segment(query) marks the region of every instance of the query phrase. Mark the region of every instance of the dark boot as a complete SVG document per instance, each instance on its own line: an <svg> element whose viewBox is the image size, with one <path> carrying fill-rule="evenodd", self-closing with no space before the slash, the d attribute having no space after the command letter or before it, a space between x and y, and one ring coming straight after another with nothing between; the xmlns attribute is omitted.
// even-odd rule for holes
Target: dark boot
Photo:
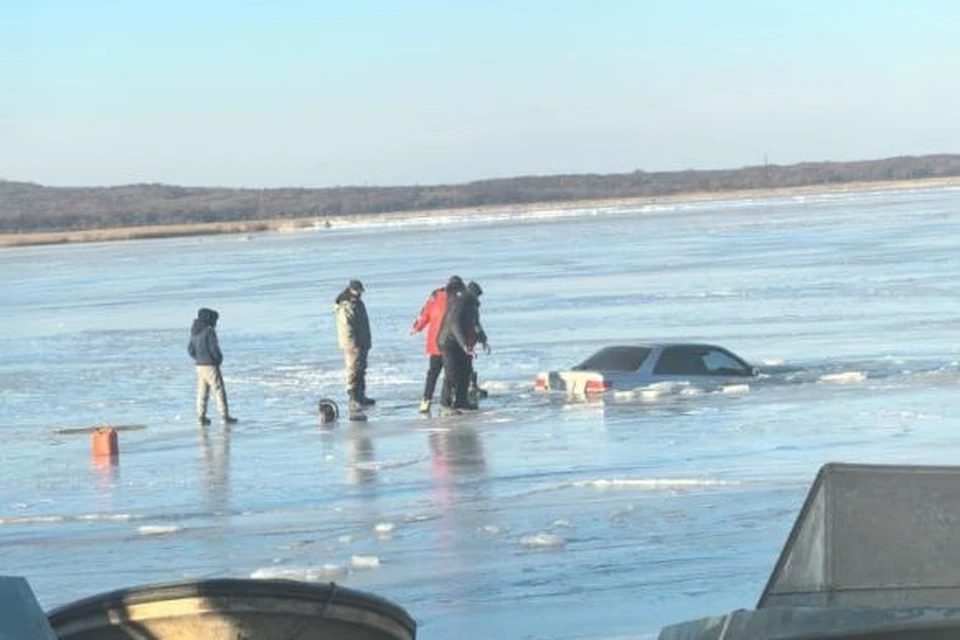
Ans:
<svg viewBox="0 0 960 640"><path fill-rule="evenodd" d="M357 380L357 385L355 391L354 391L357 402L364 407L373 406L377 402L373 399L366 396L366 386L365 377Z"/></svg>
<svg viewBox="0 0 960 640"><path fill-rule="evenodd" d="M366 421L366 416L364 412L364 406L361 400L362 397L358 391L352 391L349 393L348 414L349 421Z"/></svg>
<svg viewBox="0 0 960 640"><path fill-rule="evenodd" d="M484 389L480 388L478 385L476 372L475 371L471 373L468 394L469 398L473 401L488 397L488 392Z"/></svg>

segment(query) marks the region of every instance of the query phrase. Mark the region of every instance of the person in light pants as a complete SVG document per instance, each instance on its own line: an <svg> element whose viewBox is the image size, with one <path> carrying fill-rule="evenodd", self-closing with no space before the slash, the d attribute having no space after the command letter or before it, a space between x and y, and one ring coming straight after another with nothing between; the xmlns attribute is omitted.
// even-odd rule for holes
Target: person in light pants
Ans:
<svg viewBox="0 0 960 640"><path fill-rule="evenodd" d="M375 400L366 395L366 373L368 362L368 353L372 346L370 326L365 305L361 298L364 291L362 281L352 279L336 298L334 308L337 327L338 343L344 355L344 370L346 389L349 402L349 415L351 420L365 420L364 409L375 404Z"/></svg>
<svg viewBox="0 0 960 640"><path fill-rule="evenodd" d="M212 390L221 418L225 424L234 424L238 420L230 415L225 388L220 367L223 359L215 329L219 316L217 311L207 308L200 308L191 328L191 336L188 345L188 353L194 360L196 365L197 381L196 404L197 420L200 425L209 425L210 421L206 416L209 397Z"/></svg>

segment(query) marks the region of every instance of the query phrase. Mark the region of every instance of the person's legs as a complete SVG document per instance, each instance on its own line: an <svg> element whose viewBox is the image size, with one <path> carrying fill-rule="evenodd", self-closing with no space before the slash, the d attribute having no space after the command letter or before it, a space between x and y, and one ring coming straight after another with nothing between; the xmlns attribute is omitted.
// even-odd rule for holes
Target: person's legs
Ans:
<svg viewBox="0 0 960 640"><path fill-rule="evenodd" d="M202 424L210 424L206 416L210 387L207 381L206 371L211 367L203 366L196 366L197 379L196 392L196 409L197 421Z"/></svg>
<svg viewBox="0 0 960 640"><path fill-rule="evenodd" d="M470 368L469 356L463 350L459 348L455 350L456 355L455 358L453 381L454 389L454 398L453 407L459 409L475 409L476 405L468 401L468 391Z"/></svg>
<svg viewBox="0 0 960 640"><path fill-rule="evenodd" d="M352 409L355 405L359 408L358 381L357 367L359 356L359 352L354 349L344 349L344 372L346 391Z"/></svg>
<svg viewBox="0 0 960 640"><path fill-rule="evenodd" d="M231 416L229 412L226 393L221 371L219 367L212 367L213 371L211 373L210 385L212 388L219 412L223 421L227 423L232 423L237 421Z"/></svg>
<svg viewBox="0 0 960 640"><path fill-rule="evenodd" d="M470 385L473 374L473 356L465 353L464 360L464 369L462 379L466 381L465 396L470 401Z"/></svg>
<svg viewBox="0 0 960 640"><path fill-rule="evenodd" d="M485 398L488 396L488 392L484 388L479 388L477 374L474 368L470 373L469 394L471 401L475 401L479 398Z"/></svg>
<svg viewBox="0 0 960 640"><path fill-rule="evenodd" d="M355 349L344 349L344 370L347 395L349 399L348 408L348 418L352 421L364 421L367 419L363 410L360 371L360 364L365 365L365 362L361 363L361 352Z"/></svg>
<svg viewBox="0 0 960 640"><path fill-rule="evenodd" d="M368 361L368 349L359 349L356 367L357 388L358 400L362 406L372 406L376 401L366 395L366 373Z"/></svg>
<svg viewBox="0 0 960 640"><path fill-rule="evenodd" d="M443 369L443 358L439 355L430 355L429 362L421 404L421 411L429 411L433 396L435 392L437 382L440 374Z"/></svg>
<svg viewBox="0 0 960 640"><path fill-rule="evenodd" d="M453 396L455 385L455 379L458 371L457 354L460 350L459 346L454 343L451 347L445 345L442 351L442 365L444 377L441 392L441 406L450 408L453 404Z"/></svg>

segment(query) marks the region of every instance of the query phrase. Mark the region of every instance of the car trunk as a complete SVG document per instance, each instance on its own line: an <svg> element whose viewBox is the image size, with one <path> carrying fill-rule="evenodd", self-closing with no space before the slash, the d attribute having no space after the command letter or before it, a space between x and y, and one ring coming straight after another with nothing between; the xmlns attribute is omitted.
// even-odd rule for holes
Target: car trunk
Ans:
<svg viewBox="0 0 960 640"><path fill-rule="evenodd" d="M596 372L576 371L553 371L546 374L546 390L557 391L563 391L572 395L578 395L600 393L610 388L610 382L601 374Z"/></svg>

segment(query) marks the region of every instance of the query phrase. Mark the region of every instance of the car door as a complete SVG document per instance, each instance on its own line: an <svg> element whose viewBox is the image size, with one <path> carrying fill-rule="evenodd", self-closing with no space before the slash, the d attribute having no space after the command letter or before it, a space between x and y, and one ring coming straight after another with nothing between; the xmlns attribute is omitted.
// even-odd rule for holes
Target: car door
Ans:
<svg viewBox="0 0 960 640"><path fill-rule="evenodd" d="M696 347L687 345L666 346L660 351L658 359L654 366L652 373L655 380L688 380L706 375L708 372L700 356Z"/></svg>

